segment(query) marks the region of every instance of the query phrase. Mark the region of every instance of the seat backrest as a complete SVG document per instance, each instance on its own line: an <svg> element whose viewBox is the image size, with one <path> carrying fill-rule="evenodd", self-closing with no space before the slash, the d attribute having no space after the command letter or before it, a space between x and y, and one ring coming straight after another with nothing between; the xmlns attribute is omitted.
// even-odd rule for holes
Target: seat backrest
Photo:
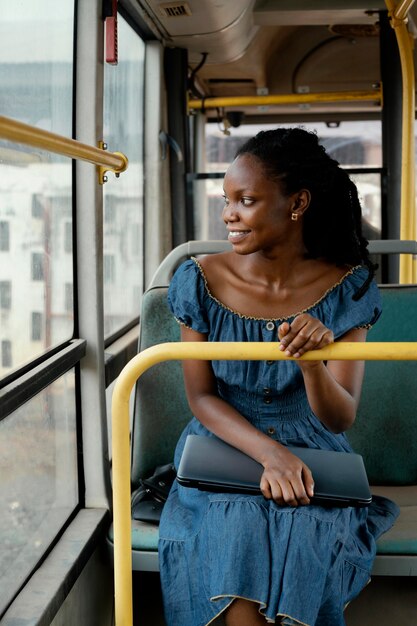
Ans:
<svg viewBox="0 0 417 626"><path fill-rule="evenodd" d="M369 479L371 484L400 485L417 484L417 361L367 361L361 399L355 424L347 434L354 449L363 455ZM417 286L382 286L380 290L382 295L383 311L380 319L369 332L367 341L417 341Z"/></svg>
<svg viewBox="0 0 417 626"><path fill-rule="evenodd" d="M182 430L192 416L185 394L181 362L177 361L169 361L159 363L148 369L139 379L136 386L134 414L132 433L132 486L137 488L139 479L150 475L156 466L172 462L176 443ZM167 287L158 287L145 292L142 302L141 327L139 351L157 344L181 340L179 325L168 308L167 301Z"/></svg>
<svg viewBox="0 0 417 626"><path fill-rule="evenodd" d="M136 385L132 432L131 453L131 467L132 487L137 488L139 479L150 475L157 466L172 463L176 443L183 429L192 416L185 393L181 361L167 361L155 365L146 371L139 379ZM190 241L176 247L163 261L153 277L149 288L145 293L142 299L140 333L138 351L140 352L151 346L167 342L180 341L180 330L179 325L168 308L167 300L168 284L175 269L184 260L194 255L223 252L232 248L229 241Z"/></svg>

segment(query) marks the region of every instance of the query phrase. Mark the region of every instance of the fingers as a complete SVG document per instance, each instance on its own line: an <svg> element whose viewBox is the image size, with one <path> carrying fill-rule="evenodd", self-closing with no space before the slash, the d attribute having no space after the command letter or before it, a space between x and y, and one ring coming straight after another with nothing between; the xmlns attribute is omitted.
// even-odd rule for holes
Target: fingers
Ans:
<svg viewBox="0 0 417 626"><path fill-rule="evenodd" d="M265 476L265 474L263 474L261 478L260 484L260 488L263 495L266 499L272 499L272 492L271 487L269 482Z"/></svg>
<svg viewBox="0 0 417 626"><path fill-rule="evenodd" d="M284 322L279 326L278 331L278 336L281 341L290 331L291 330L291 326L288 322Z"/></svg>
<svg viewBox="0 0 417 626"><path fill-rule="evenodd" d="M301 314L293 320L291 325L287 322L282 323L278 330L278 335L281 343L280 350L285 352L286 356L291 356L297 358L301 356L306 352L310 350L319 349L333 342L334 338L332 331L326 327L317 319L307 314Z"/></svg>
<svg viewBox="0 0 417 626"><path fill-rule="evenodd" d="M310 469L306 466L304 464L302 472L303 484L305 485L306 493L309 498L312 498L314 495L314 480Z"/></svg>
<svg viewBox="0 0 417 626"><path fill-rule="evenodd" d="M295 507L301 505L308 505L314 493L314 484L311 472L307 466L303 466L301 472L296 476L290 479L283 477L272 479L263 475L260 484L261 490L265 498L272 499L278 504L282 506L291 506Z"/></svg>

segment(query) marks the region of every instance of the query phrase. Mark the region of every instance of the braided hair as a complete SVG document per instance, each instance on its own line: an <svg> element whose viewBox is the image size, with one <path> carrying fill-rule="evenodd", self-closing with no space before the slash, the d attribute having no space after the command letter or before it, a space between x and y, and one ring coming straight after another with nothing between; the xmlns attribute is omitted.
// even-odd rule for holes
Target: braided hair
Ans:
<svg viewBox="0 0 417 626"><path fill-rule="evenodd" d="M353 296L355 300L360 299L369 287L377 267L371 262L367 248L368 242L362 234L362 214L356 186L345 171L340 167L338 162L330 157L319 143L316 134L300 128L278 129L260 132L238 149L235 158L244 154L250 154L257 157L262 163L267 177L281 184L284 193L290 195L302 189L309 190L311 197L310 204L303 216L303 239L309 258L322 258L337 265L365 265L368 269L368 276L365 282Z"/></svg>

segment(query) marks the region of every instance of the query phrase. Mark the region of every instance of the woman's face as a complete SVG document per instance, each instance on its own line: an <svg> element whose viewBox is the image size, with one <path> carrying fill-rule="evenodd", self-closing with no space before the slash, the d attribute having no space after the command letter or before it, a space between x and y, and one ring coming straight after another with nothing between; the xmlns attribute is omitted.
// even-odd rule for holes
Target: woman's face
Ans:
<svg viewBox="0 0 417 626"><path fill-rule="evenodd" d="M228 239L233 245L235 252L246 254L260 250L267 251L280 246L284 243L293 243L294 235L299 241L301 236L301 219L296 222L291 220L291 212L297 209L297 199L300 194L284 195L280 184L266 177L262 163L257 157L249 154L242 154L229 166L224 179L224 190L225 204L222 216L228 231Z"/></svg>

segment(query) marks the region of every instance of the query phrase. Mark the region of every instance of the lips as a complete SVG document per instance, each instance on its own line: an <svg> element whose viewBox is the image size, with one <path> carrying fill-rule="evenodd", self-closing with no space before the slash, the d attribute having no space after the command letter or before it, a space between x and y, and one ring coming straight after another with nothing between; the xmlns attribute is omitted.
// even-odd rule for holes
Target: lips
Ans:
<svg viewBox="0 0 417 626"><path fill-rule="evenodd" d="M233 243L234 243L238 242L242 240L248 235L250 231L244 230L232 230L234 231L229 231L228 236L228 240Z"/></svg>

